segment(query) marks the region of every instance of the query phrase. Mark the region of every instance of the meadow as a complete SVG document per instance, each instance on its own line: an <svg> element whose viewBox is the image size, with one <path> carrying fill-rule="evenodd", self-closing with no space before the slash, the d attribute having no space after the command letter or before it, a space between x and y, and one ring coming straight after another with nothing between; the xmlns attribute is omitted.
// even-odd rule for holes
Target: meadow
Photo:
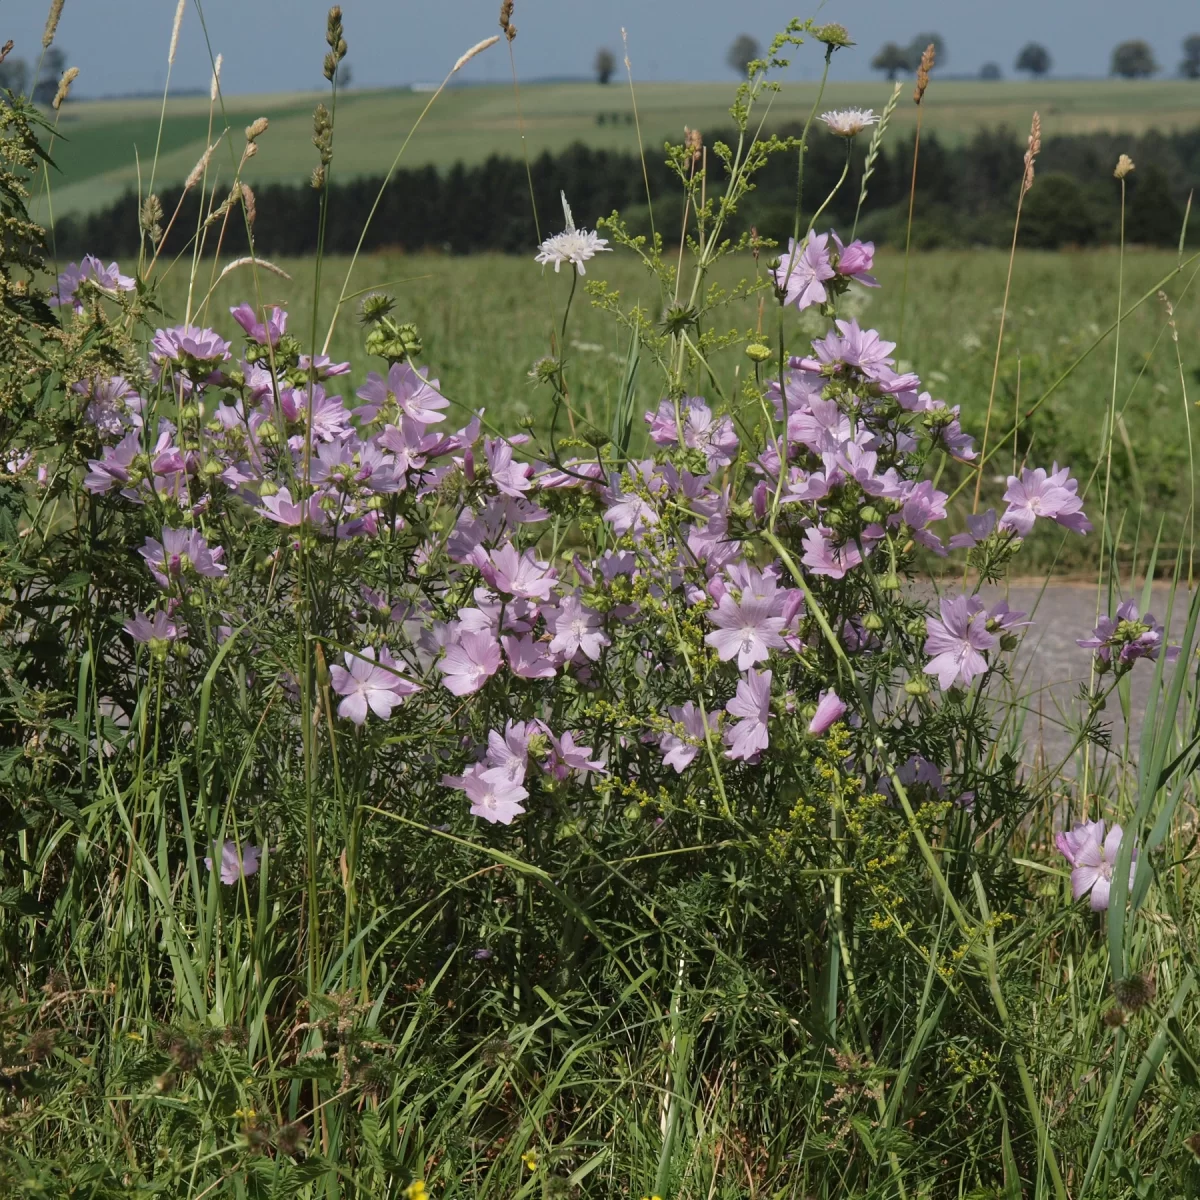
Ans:
<svg viewBox="0 0 1200 1200"><path fill-rule="evenodd" d="M476 164L493 155L517 157L559 151L578 141L597 148L637 152L638 141L629 86L620 78L604 88L594 83L528 84L520 89L520 118L512 86L459 87L443 93L404 153L406 166ZM1076 133L1170 131L1194 126L1196 87L1188 81L1048 80L999 82L937 81L924 115L924 128L950 145L986 127L1026 131L1032 110L1041 112L1047 136ZM62 172L55 185L54 211L62 215L100 208L147 180L159 137L160 100L85 101L64 108L53 155ZM341 178L376 174L409 132L430 97L425 92L353 90L338 98L338 169ZM236 131L261 115L271 119L271 133L243 176L251 183L304 181L312 169L311 120L315 94L291 93L227 98L216 118L217 130L227 122ZM728 128L730 87L716 83L638 83L635 90L643 144L657 152L666 139L679 139L685 126L702 129ZM204 151L209 127L208 97L181 97L168 100L155 173L159 186L182 182ZM817 94L816 84L785 82L770 104L767 128L804 120ZM876 81L830 83L822 104L883 108L892 85ZM897 110L893 129L901 136L915 125L916 107L906 103Z"/></svg>

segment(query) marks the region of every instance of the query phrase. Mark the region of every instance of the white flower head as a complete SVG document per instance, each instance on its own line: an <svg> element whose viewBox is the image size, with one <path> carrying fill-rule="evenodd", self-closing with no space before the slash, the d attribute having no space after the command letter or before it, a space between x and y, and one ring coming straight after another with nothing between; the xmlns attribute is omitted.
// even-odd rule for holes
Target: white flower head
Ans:
<svg viewBox="0 0 1200 1200"><path fill-rule="evenodd" d="M873 110L862 110L855 107L843 110L834 110L821 114L821 120L825 122L830 131L835 135L848 138L854 136L870 125L877 123L880 118Z"/></svg>
<svg viewBox="0 0 1200 1200"><path fill-rule="evenodd" d="M562 233L550 237L542 242L535 260L543 266L553 264L557 274L564 262L574 264L580 276L586 274L585 263L599 252L611 250L606 239L599 237L596 232L576 228L568 200L563 192L562 198L566 228Z"/></svg>

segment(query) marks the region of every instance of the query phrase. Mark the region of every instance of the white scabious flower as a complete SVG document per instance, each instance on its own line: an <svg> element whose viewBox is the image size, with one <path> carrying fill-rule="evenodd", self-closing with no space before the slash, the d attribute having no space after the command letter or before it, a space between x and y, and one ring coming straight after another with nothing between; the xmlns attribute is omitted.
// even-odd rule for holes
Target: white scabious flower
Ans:
<svg viewBox="0 0 1200 1200"><path fill-rule="evenodd" d="M821 119L833 134L843 137L853 137L865 128L878 122L879 116L869 109L850 108L843 110L835 110L821 114Z"/></svg>
<svg viewBox="0 0 1200 1200"><path fill-rule="evenodd" d="M611 251L606 239L599 237L596 232L576 228L570 208L564 193L562 197L566 227L563 233L544 239L534 260L544 266L553 264L557 274L564 262L573 264L581 276L586 274L585 264L599 252Z"/></svg>

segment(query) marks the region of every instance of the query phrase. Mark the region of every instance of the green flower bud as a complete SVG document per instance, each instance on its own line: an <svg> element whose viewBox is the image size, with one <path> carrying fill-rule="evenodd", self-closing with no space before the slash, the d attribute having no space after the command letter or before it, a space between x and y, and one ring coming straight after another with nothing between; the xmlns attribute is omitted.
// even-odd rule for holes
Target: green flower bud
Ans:
<svg viewBox="0 0 1200 1200"><path fill-rule="evenodd" d="M1016 649L1019 644L1019 639L1015 634L1009 633L1004 633L1000 639L1000 647L1003 651L1010 652Z"/></svg>
<svg viewBox="0 0 1200 1200"><path fill-rule="evenodd" d="M928 695L931 689L928 683L923 678L915 677L905 682L904 689L908 695L916 697Z"/></svg>
<svg viewBox="0 0 1200 1200"><path fill-rule="evenodd" d="M753 362L762 363L771 359L772 355L771 349L767 346L760 343L750 343L745 348L745 353Z"/></svg>
<svg viewBox="0 0 1200 1200"><path fill-rule="evenodd" d="M623 815L626 822L633 824L640 820L642 813L641 807L635 802L631 802L625 807Z"/></svg>
<svg viewBox="0 0 1200 1200"><path fill-rule="evenodd" d="M889 571L889 573L882 578L881 585L884 590L891 592L898 592L901 587L901 582L895 571Z"/></svg>
<svg viewBox="0 0 1200 1200"><path fill-rule="evenodd" d="M862 619L863 627L872 632L877 632L883 629L885 625L883 618L876 612L872 611L866 614Z"/></svg>
<svg viewBox="0 0 1200 1200"><path fill-rule="evenodd" d="M866 523L878 523L882 520L882 516L877 509L870 505L864 505L859 511L860 518Z"/></svg>

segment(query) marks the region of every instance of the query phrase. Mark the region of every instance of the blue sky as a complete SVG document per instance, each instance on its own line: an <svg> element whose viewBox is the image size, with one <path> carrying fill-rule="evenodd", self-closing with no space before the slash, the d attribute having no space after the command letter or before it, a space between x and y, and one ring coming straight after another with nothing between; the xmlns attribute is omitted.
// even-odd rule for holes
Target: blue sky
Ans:
<svg viewBox="0 0 1200 1200"><path fill-rule="evenodd" d="M947 72L974 73L987 59L999 62L1008 75L1018 48L1031 38L1043 42L1053 54L1056 75L1105 75L1112 45L1131 36L1148 39L1166 73L1176 72L1183 36L1200 30L1200 7L1192 0L926 0L829 0L819 8L819 19L842 21L860 44L835 58L836 77L849 79L870 77L869 59L884 40L907 42L920 30L940 31L948 46ZM522 77L587 74L598 46L620 47L620 27L627 27L635 75L643 79L726 79L725 50L734 36L747 31L764 41L792 15L807 13L789 0L549 0L516 0L517 64ZM439 78L468 45L495 32L499 0L342 0L355 84L388 86ZM213 51L224 54L223 82L230 93L306 90L319 85L326 0L201 0ZM81 68L77 95L96 95L162 88L175 0L66 0L58 37L70 63ZM17 55L36 59L49 0L0 0L0 43L13 37ZM178 86L206 88L210 77L209 57L195 0L188 0L173 79ZM507 55L493 51L470 64L467 77L479 81L508 77ZM796 67L795 78L812 76L819 56L815 51Z"/></svg>

